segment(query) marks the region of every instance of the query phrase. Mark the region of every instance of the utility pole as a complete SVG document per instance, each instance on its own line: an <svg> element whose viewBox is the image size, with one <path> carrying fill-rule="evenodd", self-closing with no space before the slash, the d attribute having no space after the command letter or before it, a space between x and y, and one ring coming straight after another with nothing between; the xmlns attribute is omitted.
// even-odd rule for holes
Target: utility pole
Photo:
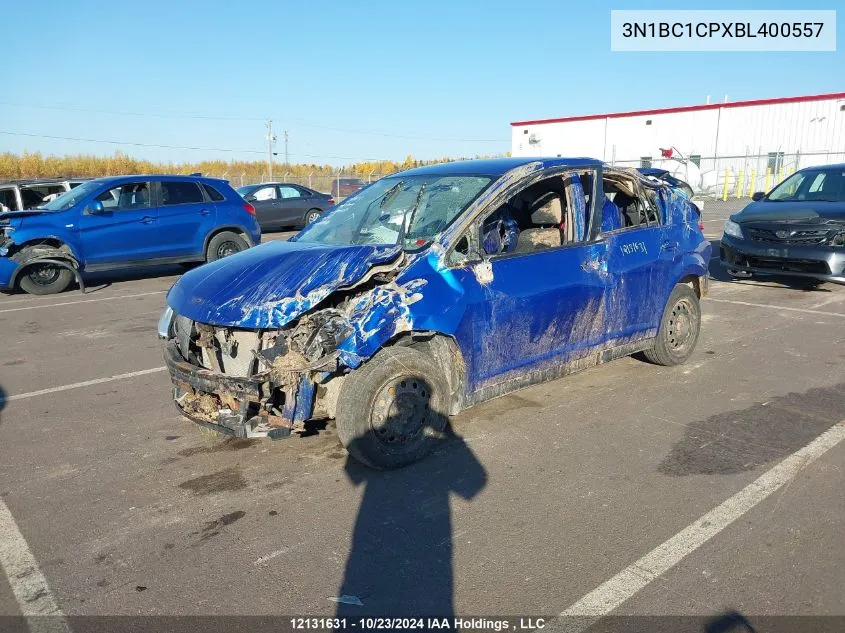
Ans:
<svg viewBox="0 0 845 633"><path fill-rule="evenodd" d="M276 139L272 131L272 120L268 119L266 124L268 129L268 133L267 137L268 143L268 161L269 181L273 181L273 145Z"/></svg>
<svg viewBox="0 0 845 633"><path fill-rule="evenodd" d="M287 168L289 164L288 143L288 130L284 130L284 142L285 148L284 146L285 156L285 164L286 168Z"/></svg>

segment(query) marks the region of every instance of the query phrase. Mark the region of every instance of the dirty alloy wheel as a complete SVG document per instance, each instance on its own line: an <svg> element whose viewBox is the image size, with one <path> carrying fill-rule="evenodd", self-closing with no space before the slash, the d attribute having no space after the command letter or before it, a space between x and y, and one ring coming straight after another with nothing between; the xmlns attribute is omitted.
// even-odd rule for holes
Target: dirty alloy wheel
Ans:
<svg viewBox="0 0 845 633"><path fill-rule="evenodd" d="M667 303L653 348L644 352L646 357L651 362L659 365L670 366L681 364L687 360L692 353L699 337L701 322L701 312L698 298L695 292L688 286L684 284L677 284L673 290Z"/></svg>
<svg viewBox="0 0 845 633"><path fill-rule="evenodd" d="M74 278L73 272L66 268L47 263L41 264L33 263L23 270L18 280L18 286L27 293L35 295L46 295L59 293L63 291L70 285ZM63 256L61 252L56 249L56 255ZM22 255L26 256L25 251Z"/></svg>
<svg viewBox="0 0 845 633"><path fill-rule="evenodd" d="M339 398L336 417L338 436L352 457L368 466L379 469L398 468L420 460L445 438L449 397L448 385L442 371L429 356L418 350L407 347L391 347L383 350L344 379Z"/></svg>
<svg viewBox="0 0 845 633"><path fill-rule="evenodd" d="M308 211L304 218L304 225L306 226L317 220L322 214L322 210L314 208Z"/></svg>
<svg viewBox="0 0 845 633"><path fill-rule="evenodd" d="M238 234L228 231L224 231L212 237L208 244L206 252L206 262L216 261L245 250L248 248L247 242Z"/></svg>

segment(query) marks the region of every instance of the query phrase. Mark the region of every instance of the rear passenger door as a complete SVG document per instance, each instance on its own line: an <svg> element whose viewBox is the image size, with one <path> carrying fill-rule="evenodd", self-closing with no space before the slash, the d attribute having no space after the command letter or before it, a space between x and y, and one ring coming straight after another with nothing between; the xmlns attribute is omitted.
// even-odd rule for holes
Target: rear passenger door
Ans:
<svg viewBox="0 0 845 633"><path fill-rule="evenodd" d="M171 179L158 181L159 249L156 257L167 258L197 257L203 254L204 238L216 223L216 210L214 205L207 197L196 181Z"/></svg>
<svg viewBox="0 0 845 633"><path fill-rule="evenodd" d="M310 206L310 198L300 189L292 185L278 185L279 197L279 218L281 226L296 226L304 224L304 217Z"/></svg>
<svg viewBox="0 0 845 633"><path fill-rule="evenodd" d="M639 187L633 179L623 181L635 189L634 195L612 192L609 197L621 203L622 208L614 204L604 204L603 215L620 213L615 222L608 222L608 217L603 217L604 230L601 236L608 241L608 271L611 283L611 289L608 296L608 328L612 338L633 340L655 334L660 322L667 296L663 289L666 284L666 276L672 261L680 246L665 236L665 230L656 200L647 190ZM605 186L613 190L614 184L605 180ZM636 207L626 203L632 198L636 199Z"/></svg>

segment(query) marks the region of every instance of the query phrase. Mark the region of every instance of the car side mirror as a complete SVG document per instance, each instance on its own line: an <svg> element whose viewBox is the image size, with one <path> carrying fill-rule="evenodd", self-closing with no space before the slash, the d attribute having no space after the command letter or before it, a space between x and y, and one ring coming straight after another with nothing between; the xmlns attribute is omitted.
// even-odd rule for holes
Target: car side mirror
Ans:
<svg viewBox="0 0 845 633"><path fill-rule="evenodd" d="M759 192L755 192L752 196L752 201L758 201L762 200L765 196L766 195L764 192L758 191Z"/></svg>
<svg viewBox="0 0 845 633"><path fill-rule="evenodd" d="M97 200L95 200L88 206L87 211L89 215L104 215L106 211L102 202Z"/></svg>

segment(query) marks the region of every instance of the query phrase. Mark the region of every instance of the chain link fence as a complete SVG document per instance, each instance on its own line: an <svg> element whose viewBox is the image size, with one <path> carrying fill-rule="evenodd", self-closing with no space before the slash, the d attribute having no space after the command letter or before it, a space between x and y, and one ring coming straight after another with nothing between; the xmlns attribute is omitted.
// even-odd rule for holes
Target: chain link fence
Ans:
<svg viewBox="0 0 845 633"><path fill-rule="evenodd" d="M709 216L724 210L724 217L743 208L756 192L769 192L778 184L801 168L845 162L845 152L770 152L707 157L692 155L684 157L676 154L663 158L643 158L611 161L614 165L638 168L649 167L664 169L690 184L700 205L707 208Z"/></svg>

